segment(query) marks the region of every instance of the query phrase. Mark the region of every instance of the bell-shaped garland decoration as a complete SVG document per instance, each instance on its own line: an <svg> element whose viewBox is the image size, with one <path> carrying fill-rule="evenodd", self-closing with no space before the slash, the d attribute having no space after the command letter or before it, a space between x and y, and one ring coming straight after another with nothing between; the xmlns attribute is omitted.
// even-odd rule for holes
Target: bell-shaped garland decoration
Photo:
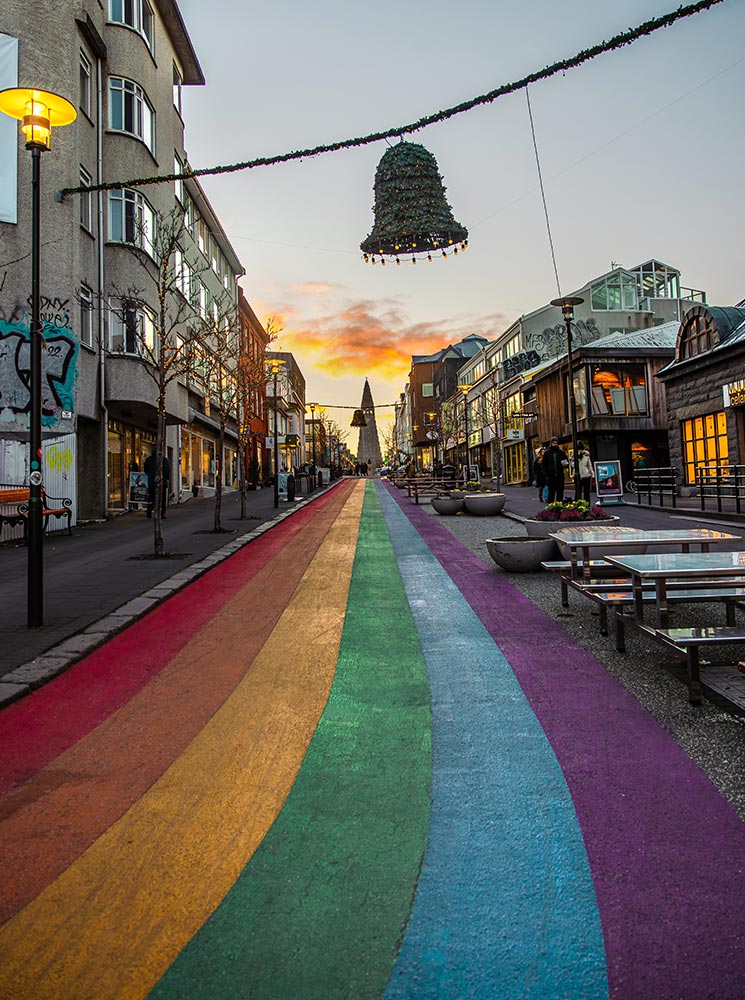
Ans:
<svg viewBox="0 0 745 1000"><path fill-rule="evenodd" d="M446 256L451 248L456 253L467 246L468 230L454 219L452 210L445 198L445 190L435 157L421 145L408 142L401 142L385 151L377 168L374 187L375 198L373 231L360 245L366 263L371 258L390 256L398 259L401 255L426 253L430 259L433 250Z"/></svg>
<svg viewBox="0 0 745 1000"><path fill-rule="evenodd" d="M355 409L351 423L351 427L367 427L367 422L364 413L362 409Z"/></svg>

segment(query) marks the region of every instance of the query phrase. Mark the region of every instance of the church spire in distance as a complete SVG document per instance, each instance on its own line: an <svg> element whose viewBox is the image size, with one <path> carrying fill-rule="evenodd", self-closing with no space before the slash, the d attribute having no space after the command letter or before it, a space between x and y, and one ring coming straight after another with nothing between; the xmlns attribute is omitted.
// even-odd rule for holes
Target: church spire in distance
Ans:
<svg viewBox="0 0 745 1000"><path fill-rule="evenodd" d="M361 463L366 461L371 472L383 464L376 423L375 410L371 390L366 377L362 397L361 406L367 426L360 428L357 452L357 460Z"/></svg>

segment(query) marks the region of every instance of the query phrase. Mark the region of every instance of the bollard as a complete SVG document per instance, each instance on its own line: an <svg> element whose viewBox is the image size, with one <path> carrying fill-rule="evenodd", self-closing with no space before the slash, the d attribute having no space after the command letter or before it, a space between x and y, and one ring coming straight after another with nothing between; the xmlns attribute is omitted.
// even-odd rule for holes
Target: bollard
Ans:
<svg viewBox="0 0 745 1000"><path fill-rule="evenodd" d="M295 478L291 473L287 478L286 493L287 491L287 501L290 502L295 500Z"/></svg>
<svg viewBox="0 0 745 1000"><path fill-rule="evenodd" d="M319 469L317 476L317 485L320 489L323 485L323 476L321 471Z"/></svg>

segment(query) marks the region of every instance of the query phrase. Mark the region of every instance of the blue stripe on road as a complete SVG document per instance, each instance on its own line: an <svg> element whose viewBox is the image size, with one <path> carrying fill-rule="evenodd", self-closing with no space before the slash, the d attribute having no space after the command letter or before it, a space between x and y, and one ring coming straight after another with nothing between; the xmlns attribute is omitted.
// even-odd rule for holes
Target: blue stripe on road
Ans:
<svg viewBox="0 0 745 1000"><path fill-rule="evenodd" d="M588 861L570 794L557 760L506 659L418 533L384 489L376 484L408 599L419 634L430 680L433 717L433 759L431 824L426 854L411 917L384 1000L523 1000L527 998L603 1000L608 994L603 938Z"/></svg>

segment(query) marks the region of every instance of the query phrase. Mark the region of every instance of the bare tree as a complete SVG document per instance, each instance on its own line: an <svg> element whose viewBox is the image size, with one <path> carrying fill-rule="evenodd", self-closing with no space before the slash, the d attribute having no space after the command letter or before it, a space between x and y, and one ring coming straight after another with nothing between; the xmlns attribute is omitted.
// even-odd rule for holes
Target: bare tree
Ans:
<svg viewBox="0 0 745 1000"><path fill-rule="evenodd" d="M132 223L126 246L141 266L146 285L141 288L131 286L124 291L114 289L116 299L110 303L110 309L119 322L118 343L112 343L112 351L140 355L146 372L155 382L157 419L155 455L156 464L154 513L154 557L165 556L161 514L164 485L163 476L163 460L165 455L167 390L174 381L188 378L192 368L195 347L194 330L198 316L198 275L201 269L188 261L182 248L186 231L183 210L177 207L168 213L155 213L152 233L144 223ZM151 305L157 303L154 312Z"/></svg>
<svg viewBox="0 0 745 1000"><path fill-rule="evenodd" d="M221 532L222 491L224 480L224 458L226 433L231 417L238 427L242 396L241 373L241 348L240 327L237 305L225 295L221 301L213 300L207 314L196 327L193 341L192 376L201 386L209 397L211 409L216 410L219 426L218 448L216 462L215 499L213 532Z"/></svg>

